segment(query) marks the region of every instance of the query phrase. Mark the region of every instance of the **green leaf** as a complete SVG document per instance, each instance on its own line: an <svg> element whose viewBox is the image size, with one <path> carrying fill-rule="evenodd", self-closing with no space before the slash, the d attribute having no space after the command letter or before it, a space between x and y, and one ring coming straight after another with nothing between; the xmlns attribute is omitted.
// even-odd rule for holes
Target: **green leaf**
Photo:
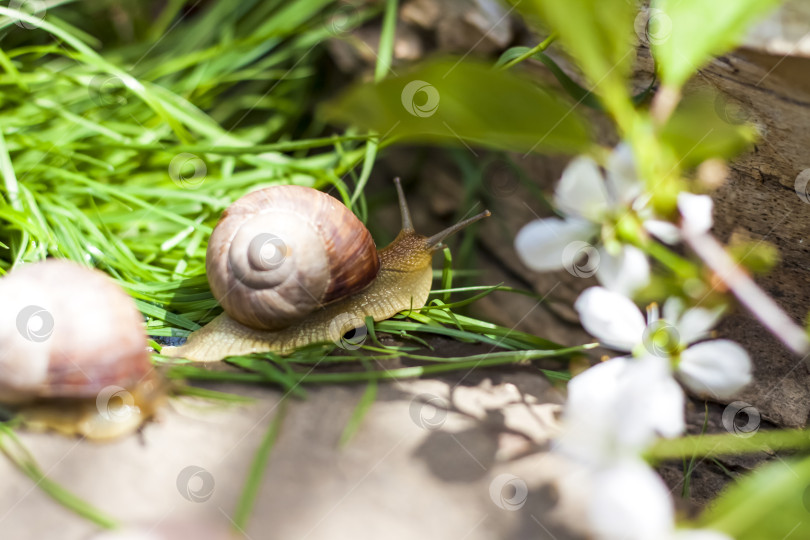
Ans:
<svg viewBox="0 0 810 540"><path fill-rule="evenodd" d="M559 40L573 57L606 107L620 123L631 114L626 82L635 58L636 39L634 33L635 5L627 0L532 0L518 3L516 7L527 15L539 17L545 24L558 33Z"/></svg>
<svg viewBox="0 0 810 540"><path fill-rule="evenodd" d="M675 153L682 167L687 168L700 163L709 158L718 157L728 159L737 155L748 148L756 138L756 131L753 126L739 123L736 119L719 116L717 111L719 102L717 93L700 92L684 98L661 132L661 138L664 143L670 146Z"/></svg>
<svg viewBox="0 0 810 540"><path fill-rule="evenodd" d="M581 86L572 79L549 57L544 53L534 53L531 57L543 62L560 84L567 94L578 102L590 108L600 110L602 109L598 100L594 94ZM527 53L530 49L528 47L519 46L508 49L504 52L496 63L497 68Z"/></svg>
<svg viewBox="0 0 810 540"><path fill-rule="evenodd" d="M578 103L599 111L604 110L597 96L580 85L568 76L551 57L542 52L535 52L527 58L533 58L543 63L560 84L565 92ZM533 50L524 46L517 46L506 50L495 64L496 67L501 67ZM650 83L636 95L632 96L632 101L635 106L644 102L651 94L656 81L654 76Z"/></svg>
<svg viewBox="0 0 810 540"><path fill-rule="evenodd" d="M724 532L737 540L758 540L766 538L810 538L810 520L808 516L810 505L810 494L807 489L810 484L810 457L799 461L786 461L782 460L764 466L732 486L723 493L701 517L700 525Z"/></svg>
<svg viewBox="0 0 810 540"><path fill-rule="evenodd" d="M652 0L648 30L652 51L657 62L664 85L677 88L683 85L689 77L710 60L711 56L721 54L733 48L743 36L748 27L771 9L779 4L779 0Z"/></svg>
<svg viewBox="0 0 810 540"><path fill-rule="evenodd" d="M493 69L490 65L468 60L441 59L422 64L408 73L384 80L377 84L360 84L325 106L325 112L332 119L376 131L385 139L403 139L435 142L470 143L515 151L542 150L576 152L585 148L589 141L585 126L571 106L518 75Z"/></svg>

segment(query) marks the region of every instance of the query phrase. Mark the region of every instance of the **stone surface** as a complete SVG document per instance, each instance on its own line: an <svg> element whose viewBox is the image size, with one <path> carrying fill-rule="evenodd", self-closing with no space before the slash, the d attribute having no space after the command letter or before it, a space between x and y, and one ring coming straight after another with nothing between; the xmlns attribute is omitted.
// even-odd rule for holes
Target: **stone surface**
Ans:
<svg viewBox="0 0 810 540"><path fill-rule="evenodd" d="M380 386L377 399L355 436L343 448L337 443L365 387L361 385L309 388L307 400L291 399L246 532L253 538L317 539L364 538L471 538L579 538L559 525L561 509L551 483L564 473L565 465L545 452L562 396L542 376L525 368L503 373L488 371L455 374L435 380L402 381ZM209 520L229 524L257 446L278 409L281 394L275 390L243 387L216 387L256 397L256 403L231 409L185 398L163 411L160 421L147 425L139 435L108 444L96 444L49 434L24 433L22 439L49 477L127 525L149 527L164 522ZM0 494L0 528L3 538L34 538L87 539L96 529L92 524L56 505L5 459L0 459L4 488Z"/></svg>
<svg viewBox="0 0 810 540"><path fill-rule="evenodd" d="M791 0L786 2L765 20L755 26L748 34L744 42L745 46L759 50L780 57L788 55L810 57L810 36L807 31L810 24L810 4L803 0Z"/></svg>

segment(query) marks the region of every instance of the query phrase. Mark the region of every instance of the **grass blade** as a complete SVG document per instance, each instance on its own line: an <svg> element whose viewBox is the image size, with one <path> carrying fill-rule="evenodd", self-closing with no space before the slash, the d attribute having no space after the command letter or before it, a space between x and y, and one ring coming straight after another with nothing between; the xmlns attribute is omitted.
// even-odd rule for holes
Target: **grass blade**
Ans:
<svg viewBox="0 0 810 540"><path fill-rule="evenodd" d="M239 532L244 534L251 513L255 504L256 497L261 486L269 457L278 437L286 411L287 403L286 399L282 397L277 411L262 440L249 470L247 479L244 485L243 490L237 505L233 520L233 526Z"/></svg>

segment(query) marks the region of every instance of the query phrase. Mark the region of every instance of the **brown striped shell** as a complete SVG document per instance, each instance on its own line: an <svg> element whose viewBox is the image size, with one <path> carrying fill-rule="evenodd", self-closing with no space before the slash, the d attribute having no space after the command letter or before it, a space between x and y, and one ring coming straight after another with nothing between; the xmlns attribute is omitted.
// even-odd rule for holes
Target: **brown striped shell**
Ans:
<svg viewBox="0 0 810 540"><path fill-rule="evenodd" d="M351 295L367 287L379 272L380 262L374 241L366 228L349 209L336 199L315 189L298 186L273 186L247 194L226 209L210 238L206 255L206 274L213 294L231 318L249 327L262 330L276 330L288 327L322 306Z"/></svg>
<svg viewBox="0 0 810 540"><path fill-rule="evenodd" d="M152 369L142 317L131 298L105 274L66 260L50 259L16 268L0 281L0 401L8 403L27 401L38 398L97 398L100 394L115 388L132 389L152 373Z"/></svg>

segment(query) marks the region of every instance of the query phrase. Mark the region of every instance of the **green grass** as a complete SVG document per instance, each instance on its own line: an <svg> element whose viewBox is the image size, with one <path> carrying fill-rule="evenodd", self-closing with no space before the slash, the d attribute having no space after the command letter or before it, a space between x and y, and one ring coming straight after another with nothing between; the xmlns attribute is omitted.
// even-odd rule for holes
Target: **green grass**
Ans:
<svg viewBox="0 0 810 540"><path fill-rule="evenodd" d="M58 503L102 528L109 529L117 528L119 524L115 519L74 495L60 485L48 478L38 465L33 457L20 440L12 428L12 424L0 423L0 450L16 467L33 481L36 486Z"/></svg>
<svg viewBox="0 0 810 540"><path fill-rule="evenodd" d="M178 22L170 33L134 45L93 49L80 32L59 17L61 10L51 10L43 20L17 13L27 24L40 26L42 30L26 30L5 22L0 79L0 172L3 178L0 205L0 273L16 264L56 255L107 270L138 298L164 307L169 296L181 306L197 293L196 283L186 278L201 275L206 239L223 208L247 191L265 185L292 183L330 190L348 204L356 192L351 171L364 157L367 137L355 134L331 136L310 114L323 40L330 35L329 17L332 1L298 1L293 10L274 2L242 2L236 11L223 1ZM22 33L43 44L4 47ZM0 15L12 15L12 10L0 7Z"/></svg>

